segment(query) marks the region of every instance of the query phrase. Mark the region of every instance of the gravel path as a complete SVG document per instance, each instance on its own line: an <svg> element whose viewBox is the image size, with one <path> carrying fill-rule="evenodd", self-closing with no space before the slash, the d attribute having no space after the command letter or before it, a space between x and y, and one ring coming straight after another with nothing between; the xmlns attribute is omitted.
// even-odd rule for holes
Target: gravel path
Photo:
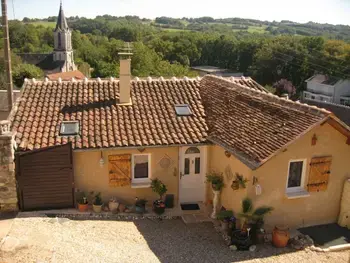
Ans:
<svg viewBox="0 0 350 263"><path fill-rule="evenodd" d="M8 235L0 245L0 262L95 262L237 262L243 261L247 263L259 262L299 262L334 262L338 263L349 262L349 251L328 253L319 253L308 251L293 252L289 249L276 249L269 245L258 247L257 252L232 252L224 244L220 235L216 233L211 223L186 225L180 220L172 220L154 221L147 219L132 221L74 221L66 219L60 220L49 218L16 218Z"/></svg>

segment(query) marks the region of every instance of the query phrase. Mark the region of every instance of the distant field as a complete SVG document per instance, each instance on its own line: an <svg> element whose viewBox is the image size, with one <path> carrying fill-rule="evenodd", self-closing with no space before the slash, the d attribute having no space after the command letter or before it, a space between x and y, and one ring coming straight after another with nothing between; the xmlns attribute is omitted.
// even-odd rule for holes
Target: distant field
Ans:
<svg viewBox="0 0 350 263"><path fill-rule="evenodd" d="M186 29L182 29L172 28L160 28L165 31L174 32L187 31Z"/></svg>
<svg viewBox="0 0 350 263"><path fill-rule="evenodd" d="M56 24L55 22L39 21L37 22L33 22L29 23L32 24L36 26L41 26L54 28Z"/></svg>
<svg viewBox="0 0 350 263"><path fill-rule="evenodd" d="M251 33L265 33L265 29L268 27L264 26L260 26L262 27L258 26L249 26L248 28L248 32Z"/></svg>

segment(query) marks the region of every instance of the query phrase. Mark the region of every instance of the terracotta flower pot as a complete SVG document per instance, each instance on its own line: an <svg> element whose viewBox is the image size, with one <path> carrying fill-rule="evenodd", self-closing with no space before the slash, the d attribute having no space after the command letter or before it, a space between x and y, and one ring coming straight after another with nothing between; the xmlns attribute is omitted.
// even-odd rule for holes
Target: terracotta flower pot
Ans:
<svg viewBox="0 0 350 263"><path fill-rule="evenodd" d="M119 205L119 203L118 202L110 201L108 206L110 211L114 211L118 209Z"/></svg>
<svg viewBox="0 0 350 263"><path fill-rule="evenodd" d="M79 212L84 212L88 211L88 204L82 204L78 203L78 208Z"/></svg>
<svg viewBox="0 0 350 263"><path fill-rule="evenodd" d="M101 213L102 209L102 205L94 205L93 203L93 211L96 213Z"/></svg>
<svg viewBox="0 0 350 263"><path fill-rule="evenodd" d="M282 248L287 246L290 236L288 229L288 227L284 226L275 226L275 227L272 234L272 242L275 247Z"/></svg>

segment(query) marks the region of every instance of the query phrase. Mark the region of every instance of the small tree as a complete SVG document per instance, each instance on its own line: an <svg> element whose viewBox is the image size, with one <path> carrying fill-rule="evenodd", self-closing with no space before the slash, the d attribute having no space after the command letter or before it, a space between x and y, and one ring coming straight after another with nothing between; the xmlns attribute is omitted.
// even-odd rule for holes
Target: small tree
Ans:
<svg viewBox="0 0 350 263"><path fill-rule="evenodd" d="M30 79L33 78L42 78L44 74L43 75L43 71L39 68L33 65L27 64L20 64L13 68L13 81L16 86L20 88L23 85L25 77L26 78Z"/></svg>
<svg viewBox="0 0 350 263"><path fill-rule="evenodd" d="M296 93L296 89L291 82L286 79L281 79L273 84L273 88L275 89L275 94L279 96L280 96L287 93L289 97L293 97Z"/></svg>
<svg viewBox="0 0 350 263"><path fill-rule="evenodd" d="M167 188L165 184L160 180L157 178L155 179L153 179L151 183L151 187L153 191L153 192L157 193L160 197L161 200L163 196L167 191Z"/></svg>

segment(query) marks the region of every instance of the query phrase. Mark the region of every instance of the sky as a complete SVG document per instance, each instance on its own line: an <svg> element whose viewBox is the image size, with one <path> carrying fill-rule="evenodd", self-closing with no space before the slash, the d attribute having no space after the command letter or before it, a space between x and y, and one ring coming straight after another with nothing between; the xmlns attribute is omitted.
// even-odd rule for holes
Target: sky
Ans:
<svg viewBox="0 0 350 263"><path fill-rule="evenodd" d="M180 17L193 17L210 16L215 18L238 17L272 21L289 20L302 23L310 21L322 23L339 24L350 25L350 0L239 0L216 0L212 1L206 0L97 0L63 0L63 5L66 16L81 16L93 18L99 15L109 14L115 16L136 15L142 18L154 18L159 16ZM23 19L23 17L38 18L42 18L50 16L57 16L59 7L60 0L7 0L8 4L8 11L9 19L13 19L14 15L16 19Z"/></svg>

